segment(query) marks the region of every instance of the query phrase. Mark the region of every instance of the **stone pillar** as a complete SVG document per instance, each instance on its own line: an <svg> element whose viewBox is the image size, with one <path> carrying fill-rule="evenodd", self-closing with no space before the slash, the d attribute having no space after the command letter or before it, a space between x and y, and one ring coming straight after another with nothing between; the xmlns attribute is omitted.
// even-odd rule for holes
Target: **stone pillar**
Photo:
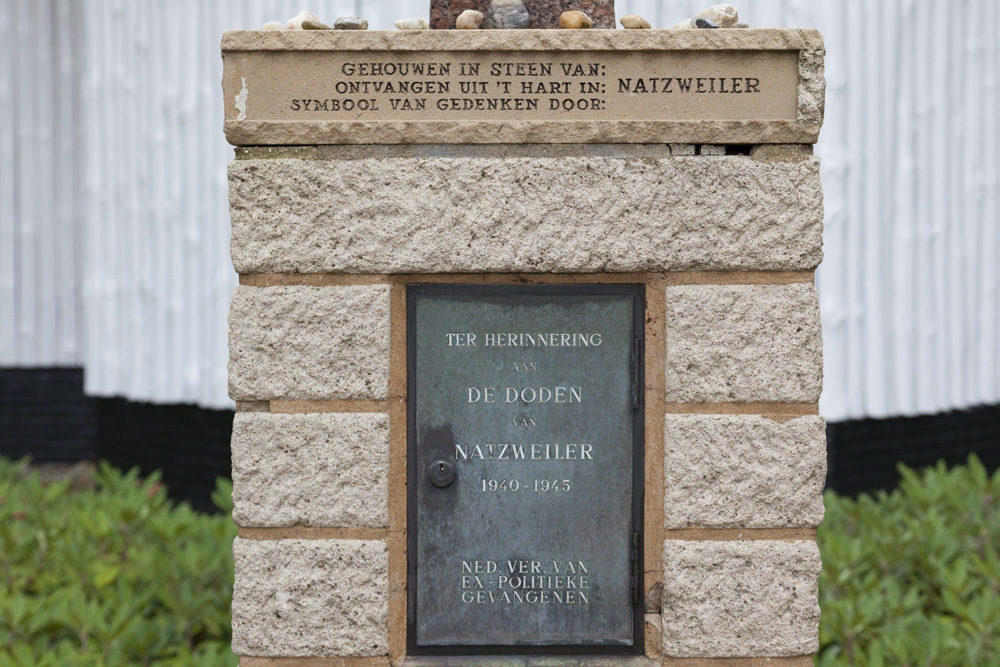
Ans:
<svg viewBox="0 0 1000 667"><path fill-rule="evenodd" d="M223 41L227 136L238 148L229 169L233 263L240 277L230 312L230 391L238 406L233 435L236 582L233 606L233 647L243 666L492 664L489 657L412 656L407 640L407 333L406 289L412 284L524 285L628 283L644 286L644 494L641 556L644 642L628 655L604 656L602 664L810 665L818 644L820 559L816 541L826 469L824 420L817 414L822 376L820 313L812 276L822 257L822 192L813 147L822 119L822 39L812 30L568 32L227 33ZM550 76L517 75L516 63L555 63ZM425 81L420 94L384 93L386 82ZM589 81L592 107L561 109ZM422 78L385 68L402 62L427 62ZM504 111L488 101L516 98L538 103ZM478 94L462 92L460 81L485 81ZM493 63L512 64L512 74L488 75ZM504 81L528 91L503 95ZM586 655L555 664L588 664ZM533 664L509 655L503 664Z"/></svg>

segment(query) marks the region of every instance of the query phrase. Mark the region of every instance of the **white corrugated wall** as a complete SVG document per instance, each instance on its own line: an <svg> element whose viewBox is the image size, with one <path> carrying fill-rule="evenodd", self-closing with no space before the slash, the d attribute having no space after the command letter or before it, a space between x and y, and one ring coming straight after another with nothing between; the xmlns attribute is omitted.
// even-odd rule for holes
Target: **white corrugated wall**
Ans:
<svg viewBox="0 0 1000 667"><path fill-rule="evenodd" d="M224 30L236 27L257 27L265 21L294 15L298 1L86 0L84 7L85 74L82 80L85 205L85 265L83 287L85 310L84 358L86 390L98 395L121 394L135 400L162 402L193 402L212 407L231 407L226 391L226 312L235 280L228 254L229 236L225 168L233 153L221 135L222 111L220 38ZM315 3L322 16L353 14L358 8L354 0ZM384 10L394 3L378 3Z"/></svg>
<svg viewBox="0 0 1000 667"><path fill-rule="evenodd" d="M255 28L266 20L286 20L303 2L252 0L5 0L0 12L0 365L85 365L88 392L160 402L196 402L208 407L226 407L226 313L234 279L228 255L225 167L233 152L222 138L219 39L225 28ZM1000 4L994 0L853 0L819 3L809 0L748 0L738 3L742 18L754 26L819 27L827 40L827 120L818 146L826 195L826 258L818 276L824 320L826 380L821 409L829 419L918 414L1000 402L1000 300L997 259L1000 255L997 79L1000 62L994 31L1000 23ZM355 14L367 17L373 28L389 28L393 19L427 13L427 0L311 2L323 19ZM666 28L710 3L673 0L618 0L618 15L636 11Z"/></svg>
<svg viewBox="0 0 1000 667"><path fill-rule="evenodd" d="M83 361L81 287L83 260L80 245L82 237L82 190L79 178L82 153L78 112L80 106L78 81L81 71L80 6L69 2L6 0L0 6L0 366L77 365Z"/></svg>

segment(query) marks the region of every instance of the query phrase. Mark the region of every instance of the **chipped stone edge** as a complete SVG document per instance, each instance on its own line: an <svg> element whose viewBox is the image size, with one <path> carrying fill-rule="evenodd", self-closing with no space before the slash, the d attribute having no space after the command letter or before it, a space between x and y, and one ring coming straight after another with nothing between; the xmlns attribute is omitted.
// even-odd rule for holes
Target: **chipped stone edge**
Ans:
<svg viewBox="0 0 1000 667"><path fill-rule="evenodd" d="M808 123L815 124L817 137L824 117L825 109L825 51L821 46L817 48L800 49L799 53L798 68L799 75L798 94L798 120L802 123Z"/></svg>
<svg viewBox="0 0 1000 667"><path fill-rule="evenodd" d="M575 51L629 50L824 50L823 40L819 31L813 28L791 29L752 29L700 31L682 30L617 30L603 29L580 31L542 29L458 31L446 30L410 31L279 31L237 30L224 32L221 45L222 51L358 51L381 50L414 51L441 50L470 51L504 51L544 50Z"/></svg>
<svg viewBox="0 0 1000 667"><path fill-rule="evenodd" d="M818 139L820 124L816 121L755 121L751 120L681 121L614 121L605 121L365 121L226 121L224 127L227 140L234 146L345 144L451 144L474 143L485 144L530 143L564 144L639 143L744 144L814 144Z"/></svg>

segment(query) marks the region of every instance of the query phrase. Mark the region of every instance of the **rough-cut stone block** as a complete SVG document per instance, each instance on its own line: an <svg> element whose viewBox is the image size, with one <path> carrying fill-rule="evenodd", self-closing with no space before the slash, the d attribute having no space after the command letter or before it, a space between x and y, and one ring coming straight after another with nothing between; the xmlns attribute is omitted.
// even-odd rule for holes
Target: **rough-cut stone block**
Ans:
<svg viewBox="0 0 1000 667"><path fill-rule="evenodd" d="M237 538L234 543L235 581L232 609L233 652L239 655L285 657L374 656L387 654L388 584L388 554L385 542L356 540L248 540Z"/></svg>
<svg viewBox="0 0 1000 667"><path fill-rule="evenodd" d="M571 5L563 0L524 0L524 4L532 19L532 29L550 29L558 27L558 16L564 11L573 9L585 12L594 22L594 28L602 28L611 29L615 28L614 0L578 0ZM434 30L446 30L455 28L455 20L462 11L469 9L478 10L488 17L489 0L430 0L430 27Z"/></svg>
<svg viewBox="0 0 1000 667"><path fill-rule="evenodd" d="M818 602L818 579L821 568L818 546L812 541L783 542L775 541L668 541L664 543L663 624L663 655L678 657L707 657L794 656L812 654L818 650L818 629L820 614Z"/></svg>
<svg viewBox="0 0 1000 667"><path fill-rule="evenodd" d="M665 528L672 529L696 527L711 528L773 528L818 526L823 521L824 511L822 495L826 477L826 445L825 422L820 416L806 416L781 422L755 415L667 415L665 422Z"/></svg>
<svg viewBox="0 0 1000 667"><path fill-rule="evenodd" d="M234 400L266 400L381 399L387 397L389 364L389 289L387 285L358 286L307 287L303 286L259 287L238 286L233 296L229 318L230 332L229 389Z"/></svg>
<svg viewBox="0 0 1000 667"><path fill-rule="evenodd" d="M750 157L756 160L766 162L799 162L810 158L813 154L813 146L810 144L763 144L753 146L750 151Z"/></svg>
<svg viewBox="0 0 1000 667"><path fill-rule="evenodd" d="M811 284L785 285L688 285L667 287L667 401L675 402L817 402L822 383L822 348L820 314L817 293Z"/></svg>
<svg viewBox="0 0 1000 667"><path fill-rule="evenodd" d="M389 426L387 414L293 414L239 413L234 418L232 441L234 521L241 526L344 526L383 527L387 525L388 505Z"/></svg>
<svg viewBox="0 0 1000 667"><path fill-rule="evenodd" d="M237 160L229 166L233 262L238 273L297 272L390 273L455 272L615 272L697 270L801 270L814 268L822 259L822 200L817 157L795 163L763 163L741 156L624 159L582 156L557 158L495 158L439 157L327 160Z"/></svg>
<svg viewBox="0 0 1000 667"><path fill-rule="evenodd" d="M817 131L822 123L825 111L825 50L820 47L815 49L804 49L799 51L799 72L800 76L798 91L799 115L800 119L814 123Z"/></svg>

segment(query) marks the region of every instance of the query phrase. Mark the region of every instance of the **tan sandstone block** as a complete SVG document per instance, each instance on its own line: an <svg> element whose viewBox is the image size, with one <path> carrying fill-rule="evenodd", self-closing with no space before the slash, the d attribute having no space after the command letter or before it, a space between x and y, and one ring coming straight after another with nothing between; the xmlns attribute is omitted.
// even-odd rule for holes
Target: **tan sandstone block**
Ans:
<svg viewBox="0 0 1000 667"><path fill-rule="evenodd" d="M818 579L821 568L818 546L812 541L783 542L773 541L668 541L664 543L663 625L663 655L678 657L702 657L797 656L817 652L820 611L818 603Z"/></svg>
<svg viewBox="0 0 1000 667"><path fill-rule="evenodd" d="M781 528L818 526L823 521L824 511L822 495L827 471L825 421L819 416L806 416L782 422L755 415L667 415L665 422L665 528Z"/></svg>
<svg viewBox="0 0 1000 667"><path fill-rule="evenodd" d="M750 157L755 160L766 162L799 162L810 158L813 154L813 146L810 144L760 144L752 147L750 153Z"/></svg>
<svg viewBox="0 0 1000 667"><path fill-rule="evenodd" d="M389 364L389 288L386 284L352 286L309 287L303 286L259 287L238 286L233 296L229 319L229 378L230 396L236 400L265 400L382 399L387 397Z"/></svg>
<svg viewBox="0 0 1000 667"><path fill-rule="evenodd" d="M233 263L238 273L287 273L610 272L701 270L810 270L822 260L822 198L817 157L794 163L763 163L745 156L612 158L582 154L575 157L430 157L316 160L236 160L229 165Z"/></svg>
<svg viewBox="0 0 1000 667"><path fill-rule="evenodd" d="M248 540L237 538L234 543L235 581L233 604L233 652L240 655L284 657L301 656L375 656L387 654L388 580L388 554L385 542L357 540Z"/></svg>
<svg viewBox="0 0 1000 667"><path fill-rule="evenodd" d="M234 418L232 441L234 520L240 526L266 527L309 526L365 527L386 527L388 518L389 420L387 414L295 414L239 413Z"/></svg>
<svg viewBox="0 0 1000 667"><path fill-rule="evenodd" d="M582 34L565 30L284 31L229 31L222 38L226 138L236 146L271 145L521 143L641 143L684 142L704 144L815 143L822 122L824 89L822 36L814 29L751 29L741 30L600 30ZM462 77L458 63L507 64L526 59L561 64L600 62L607 89L597 93L600 103L583 109L525 104L522 113L509 114L498 108L457 109L447 103ZM428 59L453 65L438 79L451 88L426 91L426 109L396 108L389 93L375 91L360 104L324 106L323 110L289 108L288 99L321 98L327 94L325 79L308 75L317 71L338 71L358 53L368 62L420 62ZM658 95L642 95L632 81L642 71L672 71L680 69L726 77L752 73L763 82L759 95L698 95L696 101L675 97L665 106Z"/></svg>
<svg viewBox="0 0 1000 667"><path fill-rule="evenodd" d="M769 402L812 403L818 401L822 384L822 342L818 295L812 284L785 285L688 285L667 287L667 402Z"/></svg>

